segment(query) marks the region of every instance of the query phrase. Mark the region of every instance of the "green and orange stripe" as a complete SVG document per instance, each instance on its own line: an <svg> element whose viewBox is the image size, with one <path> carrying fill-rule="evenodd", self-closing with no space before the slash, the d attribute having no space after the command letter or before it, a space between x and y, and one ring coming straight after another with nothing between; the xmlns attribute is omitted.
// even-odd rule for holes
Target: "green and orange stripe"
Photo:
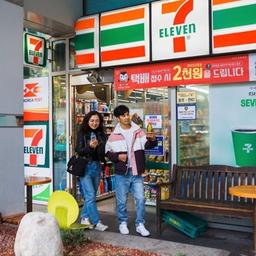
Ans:
<svg viewBox="0 0 256 256"><path fill-rule="evenodd" d="M107 63L114 61L119 61L132 60L136 61L136 58L146 58L146 45L145 41L148 40L145 36L145 12L148 11L145 6L141 6L136 8L130 8L117 12L117 11L104 14L101 17L100 24L101 28L100 35L101 59L103 66Z"/></svg>
<svg viewBox="0 0 256 256"><path fill-rule="evenodd" d="M96 48L95 35L97 27L96 21L96 17L86 17L78 20L75 24L75 29L76 33L75 40L75 46L76 54L75 58L77 66L80 67L84 67L97 64L96 63L96 57L95 55L97 50Z"/></svg>
<svg viewBox="0 0 256 256"><path fill-rule="evenodd" d="M256 3L251 5L251 2L244 0L213 0L213 48L217 49L218 48L233 46L239 46L251 44L256 44Z"/></svg>

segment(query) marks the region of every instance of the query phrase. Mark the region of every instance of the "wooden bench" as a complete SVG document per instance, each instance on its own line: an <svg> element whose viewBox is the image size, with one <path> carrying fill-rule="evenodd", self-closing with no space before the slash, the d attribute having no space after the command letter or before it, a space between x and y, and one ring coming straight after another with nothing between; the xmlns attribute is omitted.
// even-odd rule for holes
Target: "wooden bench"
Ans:
<svg viewBox="0 0 256 256"><path fill-rule="evenodd" d="M174 165L170 181L169 183L159 184L157 190L157 230L160 236L161 232L161 225L162 221L161 216L161 211L165 210L184 211L189 212L208 213L229 216L250 217L253 219L254 227L254 234L256 234L256 213L254 214L253 200L235 197L231 196L228 191L229 187L239 185L256 185L256 167L234 167L223 165L218 165L198 166L190 167ZM166 200L161 200L161 188L164 186L169 186L170 192L170 197Z"/></svg>

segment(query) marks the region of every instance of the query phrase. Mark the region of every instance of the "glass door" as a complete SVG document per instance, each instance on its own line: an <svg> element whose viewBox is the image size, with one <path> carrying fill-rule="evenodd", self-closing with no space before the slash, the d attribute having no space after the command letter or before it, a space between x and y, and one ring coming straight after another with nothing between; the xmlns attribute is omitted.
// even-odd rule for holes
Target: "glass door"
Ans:
<svg viewBox="0 0 256 256"><path fill-rule="evenodd" d="M177 87L177 155L177 164L188 166L203 165L209 164L209 122L208 117L209 101L209 87L200 85L201 86L195 86L191 86Z"/></svg>

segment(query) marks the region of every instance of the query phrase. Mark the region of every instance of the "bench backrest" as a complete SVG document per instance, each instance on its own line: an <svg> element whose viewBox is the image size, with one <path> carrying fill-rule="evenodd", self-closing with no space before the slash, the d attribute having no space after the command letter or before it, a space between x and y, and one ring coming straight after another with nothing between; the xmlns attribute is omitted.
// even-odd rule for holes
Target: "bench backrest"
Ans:
<svg viewBox="0 0 256 256"><path fill-rule="evenodd" d="M192 166L183 166L173 165L172 180L176 180L174 184L171 188L171 197L201 200L222 201L235 201L252 202L252 199L245 199L231 196L228 191L230 186L243 185L256 185L256 167L233 167L225 165Z"/></svg>

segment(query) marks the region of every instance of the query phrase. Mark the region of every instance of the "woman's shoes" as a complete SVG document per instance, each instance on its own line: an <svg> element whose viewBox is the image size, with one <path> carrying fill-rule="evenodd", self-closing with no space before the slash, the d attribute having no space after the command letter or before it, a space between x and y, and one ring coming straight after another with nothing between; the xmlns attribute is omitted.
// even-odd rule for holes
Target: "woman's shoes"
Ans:
<svg viewBox="0 0 256 256"><path fill-rule="evenodd" d="M81 224L86 225L90 228L88 229L92 229L95 228L95 230L101 231L105 231L108 227L108 226L103 224L99 221L95 226L92 225L89 219L90 218L82 218L81 220Z"/></svg>

